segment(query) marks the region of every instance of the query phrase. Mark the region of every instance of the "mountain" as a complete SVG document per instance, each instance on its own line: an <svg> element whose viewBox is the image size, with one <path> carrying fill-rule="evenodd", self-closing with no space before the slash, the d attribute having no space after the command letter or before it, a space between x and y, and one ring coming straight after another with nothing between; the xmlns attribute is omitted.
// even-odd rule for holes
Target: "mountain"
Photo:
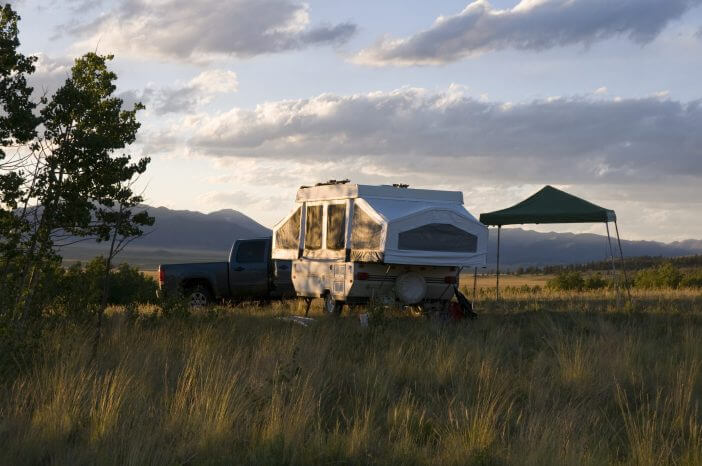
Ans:
<svg viewBox="0 0 702 466"><path fill-rule="evenodd" d="M133 241L117 258L117 262L127 262L142 268L154 268L160 263L212 261L226 260L231 245L237 239L271 236L271 230L238 211L226 209L207 214L184 210L173 210L163 207L155 207L144 206L157 220L152 228L147 228L145 235ZM87 241L62 248L61 254L64 258L64 263L89 260L97 255L105 254L106 244Z"/></svg>
<svg viewBox="0 0 702 466"><path fill-rule="evenodd" d="M156 223L147 235L134 241L118 258L118 262L125 261L142 268L155 268L159 263L225 260L233 240L266 236L271 234L270 230L244 214L230 209L221 210L207 214L184 210L173 210L163 207L147 207L152 216L156 216ZM544 233L516 228L503 228L501 236L501 264L507 268L522 266L536 266L585 263L607 259L609 252L606 236L591 234L557 233ZM622 240L622 246L625 256L658 256L669 257L702 254L702 240L688 240L669 243ZM104 252L105 245L92 242L84 242L63 249L62 254L67 264L77 260L85 261ZM490 228L488 266L493 268L496 260L496 229ZM613 238L613 247L618 255L616 238Z"/></svg>
<svg viewBox="0 0 702 466"><path fill-rule="evenodd" d="M518 228L503 228L501 233L500 262L508 267L576 264L604 260L609 257L609 246L606 235L565 233L544 233ZM652 241L636 241L622 240L622 247L625 257L650 256L672 257L698 254L702 254L702 240L688 240L671 243L664 243ZM491 227L490 231L488 263L491 268L496 264L497 230ZM619 253L616 237L612 237L612 247L617 258Z"/></svg>
<svg viewBox="0 0 702 466"><path fill-rule="evenodd" d="M258 223L249 217L235 210L227 209L206 214L184 210L173 210L163 207L148 208L150 214L156 218L156 223L147 235L135 241L132 245L143 247L155 247L169 249L174 248L216 250L228 250L234 240L239 239L267 236L271 235L271 230Z"/></svg>

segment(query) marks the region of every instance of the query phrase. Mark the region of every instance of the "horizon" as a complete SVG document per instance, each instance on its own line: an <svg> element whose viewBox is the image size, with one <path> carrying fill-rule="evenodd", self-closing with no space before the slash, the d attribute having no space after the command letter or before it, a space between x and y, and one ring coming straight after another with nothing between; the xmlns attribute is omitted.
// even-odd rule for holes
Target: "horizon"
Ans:
<svg viewBox="0 0 702 466"><path fill-rule="evenodd" d="M474 215L511 206L549 184L617 212L623 239L671 242L702 237L702 96L698 84L702 63L702 0L627 0L614 4L597 0L445 0L437 2L338 2L283 0L236 0L232 1L124 0L23 0L12 3L20 15L21 51L40 57L30 82L37 92L53 93L65 79L74 58L90 51L113 54L119 94L127 106L141 100L148 107L138 115L143 127L130 153L153 158L141 184L147 204L208 213L227 208L239 211L270 228L292 208L296 187L334 178L369 184L406 183L415 188L462 190L466 207ZM538 231L603 234L602 225L529 226Z"/></svg>
<svg viewBox="0 0 702 466"><path fill-rule="evenodd" d="M606 232L591 232L565 231L560 231L556 229L550 229L555 225L542 225L542 229L529 228L530 226L537 227L538 225L523 224L521 225L507 225L503 226L503 231L508 230L519 230L527 232L532 232L544 234L550 234L565 235L569 234L576 235L593 235L606 237ZM229 211L237 212L239 214L244 215L258 224L265 228L271 229L272 228L262 223L252 216L246 214L236 209L226 208L214 210L209 212L205 212L196 210L170 208L165 206L153 206L144 204L146 207L157 209L164 208L174 212L185 212L206 215L216 214L220 212ZM668 241L644 240L621 237L622 242L635 242L650 241L670 245L683 242L693 242L702 241L702 238L687 238L680 240ZM496 228L489 227L491 234L496 234Z"/></svg>

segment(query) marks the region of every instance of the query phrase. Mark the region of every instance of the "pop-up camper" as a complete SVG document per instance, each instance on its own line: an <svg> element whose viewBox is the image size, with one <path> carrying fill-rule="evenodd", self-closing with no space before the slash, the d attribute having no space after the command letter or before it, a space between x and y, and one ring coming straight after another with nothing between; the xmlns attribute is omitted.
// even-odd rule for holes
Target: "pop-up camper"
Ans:
<svg viewBox="0 0 702 466"><path fill-rule="evenodd" d="M292 278L298 297L325 297L325 307L330 312L340 312L344 304L362 304L373 298L383 302L422 306L427 309L444 306L452 296L451 284L457 283L460 268L486 264L488 229L464 209L462 192L414 189L392 186L374 186L343 183L332 183L299 189L294 210L273 228L272 258L293 260Z"/></svg>

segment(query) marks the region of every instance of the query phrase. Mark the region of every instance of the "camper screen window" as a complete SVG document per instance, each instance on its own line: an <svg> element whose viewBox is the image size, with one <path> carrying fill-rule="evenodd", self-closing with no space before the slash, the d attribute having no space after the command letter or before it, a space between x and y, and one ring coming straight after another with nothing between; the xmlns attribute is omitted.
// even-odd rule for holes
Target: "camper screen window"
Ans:
<svg viewBox="0 0 702 466"><path fill-rule="evenodd" d="M398 248L402 250L416 250L450 252L476 252L477 248L477 237L474 235L456 227L450 224L446 224L432 223L399 233L398 238Z"/></svg>
<svg viewBox="0 0 702 466"><path fill-rule="evenodd" d="M305 249L312 250L317 250L321 249L322 243L322 234L323 206L319 205L317 206L308 206L307 211L305 237Z"/></svg>
<svg viewBox="0 0 702 466"><path fill-rule="evenodd" d="M357 205L354 209L352 228L352 247L355 249L371 249L376 250L380 248L380 237L382 230L382 225L375 221L359 207Z"/></svg>
<svg viewBox="0 0 702 466"><path fill-rule="evenodd" d="M298 249L301 217L301 208L298 208L295 212L282 227L279 228L276 233L276 247L282 249Z"/></svg>
<svg viewBox="0 0 702 466"><path fill-rule="evenodd" d="M326 247L330 250L341 250L344 248L345 240L345 226L346 204L331 204L328 206L327 217L327 242Z"/></svg>

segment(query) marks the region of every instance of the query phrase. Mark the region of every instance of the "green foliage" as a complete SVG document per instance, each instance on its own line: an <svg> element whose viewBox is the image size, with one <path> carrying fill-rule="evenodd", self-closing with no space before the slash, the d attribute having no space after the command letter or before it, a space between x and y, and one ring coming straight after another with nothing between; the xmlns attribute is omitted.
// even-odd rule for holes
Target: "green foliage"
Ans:
<svg viewBox="0 0 702 466"><path fill-rule="evenodd" d="M33 112L37 104L30 99L33 89L27 85L27 75L34 73L36 57L27 57L17 51L20 44L18 23L20 18L10 5L6 4L0 10L0 162L6 155L3 148L18 142L26 142L35 136L38 121Z"/></svg>
<svg viewBox="0 0 702 466"><path fill-rule="evenodd" d="M679 287L683 279L683 274L676 268L671 263L667 262L656 267L643 270L637 272L634 281L636 287L645 289L666 288L670 288L675 289Z"/></svg>
<svg viewBox="0 0 702 466"><path fill-rule="evenodd" d="M124 108L124 102L115 95L117 75L107 67L113 56L88 53L76 59L69 76L52 96L32 100L32 89L27 86L27 77L34 72L35 57L26 57L18 52L19 16L7 5L0 10L0 277L0 327L13 328L9 333L21 338L38 329L47 306L54 310L65 296L64 290L72 290L76 299L73 307L80 313L91 307L99 295L99 317L109 302L118 303L134 300L129 294L140 288L133 272L123 268L110 274L112 260L133 238L143 234L142 227L152 225L155 220L137 206L144 200L132 192L132 186L149 164L149 158L134 159L123 151L135 141L140 124L135 115L145 107L139 102L131 108ZM107 259L89 264L84 270L75 268L63 273L59 268L60 258L57 251L63 238L76 236L111 242ZM113 278L120 280L115 285L108 282ZM9 146L14 150L8 159Z"/></svg>
<svg viewBox="0 0 702 466"><path fill-rule="evenodd" d="M60 271L55 279L55 297L50 307L53 313L80 319L91 317L99 307L101 303L104 282L105 258L97 257L85 264L77 263L66 269ZM151 303L156 301L156 294L157 284L153 279L144 275L137 269L126 264L122 264L111 272L107 295L107 304L125 306L140 303Z"/></svg>
<svg viewBox="0 0 702 466"><path fill-rule="evenodd" d="M588 290L597 290L601 289L606 288L611 284L607 279L603 277L599 272L589 276L585 279L584 288Z"/></svg>
<svg viewBox="0 0 702 466"><path fill-rule="evenodd" d="M679 268L698 268L702 267L702 255L693 255L668 258L647 256L631 257L626 257L624 261L624 267L630 271L636 271L650 268L654 268L665 263L670 263ZM593 271L606 271L611 269L611 260L604 260L582 264L554 265L539 267L532 266L526 267L519 267L516 271L516 275L553 274L557 274L564 271L578 271L582 272Z"/></svg>
<svg viewBox="0 0 702 466"><path fill-rule="evenodd" d="M585 281L579 272L571 271L564 271L555 276L555 277L547 282L547 287L552 290L569 291L581 291L585 286Z"/></svg>
<svg viewBox="0 0 702 466"><path fill-rule="evenodd" d="M563 271L547 282L547 288L556 291L589 291L600 290L611 287L611 282L607 279L599 272L585 277L580 272L574 271Z"/></svg>
<svg viewBox="0 0 702 466"><path fill-rule="evenodd" d="M702 288L702 270L697 270L685 274L680 283L680 287L687 288Z"/></svg>

